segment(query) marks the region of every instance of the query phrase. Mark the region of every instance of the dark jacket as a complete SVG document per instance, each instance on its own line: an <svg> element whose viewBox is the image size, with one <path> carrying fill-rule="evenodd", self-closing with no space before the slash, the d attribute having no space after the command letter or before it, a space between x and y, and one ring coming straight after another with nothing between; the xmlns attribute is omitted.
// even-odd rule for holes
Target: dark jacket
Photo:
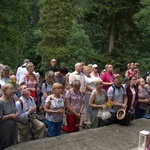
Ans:
<svg viewBox="0 0 150 150"><path fill-rule="evenodd" d="M57 72L58 70L58 68L54 67L50 67L46 69L45 72L45 73L49 71Z"/></svg>
<svg viewBox="0 0 150 150"><path fill-rule="evenodd" d="M132 101L132 92L130 88L130 85L126 87L126 92L128 100L127 107L128 110L130 110L131 105ZM137 106L138 102L138 89L135 85L134 87L136 95L135 96L135 100L133 104L132 105L134 108Z"/></svg>

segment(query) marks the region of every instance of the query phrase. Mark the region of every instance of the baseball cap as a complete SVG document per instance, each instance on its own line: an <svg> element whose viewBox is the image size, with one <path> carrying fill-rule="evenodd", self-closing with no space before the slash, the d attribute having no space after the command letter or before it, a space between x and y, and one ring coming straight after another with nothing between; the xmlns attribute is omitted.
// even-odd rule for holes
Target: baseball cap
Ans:
<svg viewBox="0 0 150 150"><path fill-rule="evenodd" d="M92 65L92 68L97 68L98 66L99 65L96 64Z"/></svg>

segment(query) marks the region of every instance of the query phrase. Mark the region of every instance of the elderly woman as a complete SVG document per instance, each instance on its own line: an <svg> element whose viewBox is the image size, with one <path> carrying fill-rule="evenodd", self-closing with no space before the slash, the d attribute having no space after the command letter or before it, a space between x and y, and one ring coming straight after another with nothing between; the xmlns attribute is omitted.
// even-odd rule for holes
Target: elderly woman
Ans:
<svg viewBox="0 0 150 150"><path fill-rule="evenodd" d="M79 125L82 113L84 107L83 102L82 95L80 91L80 88L81 84L79 80L74 80L72 83L72 88L66 92L65 98L66 110L66 114L67 126L63 125L62 128L62 130L69 133L79 131Z"/></svg>
<svg viewBox="0 0 150 150"><path fill-rule="evenodd" d="M61 131L61 127L63 122L64 104L64 98L62 94L63 87L62 84L58 83L54 83L52 87L53 92L54 93L50 95L46 98L44 110L46 113L46 122L45 120L48 130L46 132L48 136L48 137L52 137L60 135Z"/></svg>
<svg viewBox="0 0 150 150"><path fill-rule="evenodd" d="M13 85L9 83L7 83L2 86L2 89L3 95L0 99L0 150L4 149L8 147L17 143L17 130L18 130L17 126L17 122L18 114L16 111L15 104L13 97L14 89Z"/></svg>
<svg viewBox="0 0 150 150"><path fill-rule="evenodd" d="M3 66L1 70L1 81L3 84L2 85L6 83L9 83L10 81L10 67L6 65L7 66Z"/></svg>
<svg viewBox="0 0 150 150"><path fill-rule="evenodd" d="M106 92L102 89L103 85L103 83L101 79L97 79L99 80L95 81L95 88L92 92L89 102L89 105L91 109L90 110L90 125L87 125L91 128L95 128L103 126L104 124L103 120L97 117L97 114L100 108L102 111L105 106L106 100Z"/></svg>
<svg viewBox="0 0 150 150"><path fill-rule="evenodd" d="M150 96L150 75L146 77L146 83L148 84L145 84L145 88L146 88Z"/></svg>
<svg viewBox="0 0 150 150"><path fill-rule="evenodd" d="M144 86L145 86L145 80L142 78L139 79L139 83L138 92L139 90L138 95L138 105L135 110L135 117L136 119L141 118L145 115L147 107L150 103L150 94L149 96L148 92Z"/></svg>
<svg viewBox="0 0 150 150"><path fill-rule="evenodd" d="M38 80L36 74L34 72L34 67L35 67L32 62L29 62L26 66L28 72L24 75L23 76L22 81L21 79L21 83L25 83L30 91L30 95L33 97L36 104L37 106L38 104L38 100L36 92L37 90L37 86Z"/></svg>
<svg viewBox="0 0 150 150"><path fill-rule="evenodd" d="M84 102L85 106L84 104L85 108L84 106L85 116L85 122L89 122L88 121L90 118L90 112L89 105L89 101L91 94L95 87L94 82L95 80L96 82L96 78L91 76L91 67L90 66L86 66L84 69L84 72L86 84L86 89L85 94L83 100L84 98Z"/></svg>
<svg viewBox="0 0 150 150"><path fill-rule="evenodd" d="M51 93L52 95L52 86L54 83L54 72L52 71L48 71L47 73L46 71L45 78L45 82L42 83L42 87L41 90L42 94L43 94L41 98L42 102L41 101L41 105L44 109L45 101L48 95L49 96Z"/></svg>

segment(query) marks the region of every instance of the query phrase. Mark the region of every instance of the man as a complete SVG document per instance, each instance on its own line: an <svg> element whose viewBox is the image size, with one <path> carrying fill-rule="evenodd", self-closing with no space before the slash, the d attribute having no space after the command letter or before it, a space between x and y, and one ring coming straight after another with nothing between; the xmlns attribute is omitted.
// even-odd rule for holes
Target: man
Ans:
<svg viewBox="0 0 150 150"><path fill-rule="evenodd" d="M100 78L103 80L103 89L107 92L109 88L113 83L114 81L113 70L113 66L110 64L108 64L105 72L101 74Z"/></svg>
<svg viewBox="0 0 150 150"><path fill-rule="evenodd" d="M33 139L36 138L40 137L44 135L45 126L41 121L37 120L35 116L36 110L36 106L33 98L29 96L30 94L30 92L26 85L21 85L20 88L21 97L20 98L16 103L16 108L18 112L18 141L20 142L24 142L28 140L28 136L30 132L31 134Z"/></svg>
<svg viewBox="0 0 150 150"><path fill-rule="evenodd" d="M50 67L45 70L45 72L50 71L57 72L58 70L58 68L56 68L56 59L52 59L50 62Z"/></svg>
<svg viewBox="0 0 150 150"><path fill-rule="evenodd" d="M81 63L76 63L75 66L75 71L70 74L69 79L69 84L71 85L74 80L79 80L81 84L80 88L80 92L84 94L85 92L86 87L86 83L84 75L82 72L83 71L83 67Z"/></svg>
<svg viewBox="0 0 150 150"><path fill-rule="evenodd" d="M120 76L120 75L117 74L114 80L114 84L108 89L107 93L108 101L112 106L112 109L111 107L110 111L112 115L110 119L109 118L107 122L104 123L107 125L113 124L116 123L123 125L128 125L130 121L130 119L127 112L126 113L125 118L121 120L118 120L116 116L118 110L122 109L121 108L125 110L127 109L127 103L128 99L127 101L126 91L122 84L122 80Z"/></svg>
<svg viewBox="0 0 150 150"><path fill-rule="evenodd" d="M26 65L30 62L29 59L25 59L23 62L23 65L19 67L18 67L16 75L17 80L17 84L18 82L20 84L23 76L26 72L27 73Z"/></svg>
<svg viewBox="0 0 150 150"><path fill-rule="evenodd" d="M58 83L62 84L65 89L66 77L67 72L68 74L68 69L65 67L60 67L56 73L55 71L55 82Z"/></svg>

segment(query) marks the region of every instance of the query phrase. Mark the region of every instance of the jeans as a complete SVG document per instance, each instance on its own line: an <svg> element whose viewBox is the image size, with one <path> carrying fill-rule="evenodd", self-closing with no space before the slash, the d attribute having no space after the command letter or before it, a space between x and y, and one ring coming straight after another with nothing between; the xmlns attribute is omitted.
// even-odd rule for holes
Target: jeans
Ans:
<svg viewBox="0 0 150 150"><path fill-rule="evenodd" d="M143 117L145 113L145 109L142 109L137 106L135 108L135 119L142 118Z"/></svg>
<svg viewBox="0 0 150 150"><path fill-rule="evenodd" d="M46 130L46 133L48 137L52 137L60 135L61 131L61 127L63 122L62 121L58 122L52 122L46 119L45 121L46 125L46 128L47 126L48 130Z"/></svg>

